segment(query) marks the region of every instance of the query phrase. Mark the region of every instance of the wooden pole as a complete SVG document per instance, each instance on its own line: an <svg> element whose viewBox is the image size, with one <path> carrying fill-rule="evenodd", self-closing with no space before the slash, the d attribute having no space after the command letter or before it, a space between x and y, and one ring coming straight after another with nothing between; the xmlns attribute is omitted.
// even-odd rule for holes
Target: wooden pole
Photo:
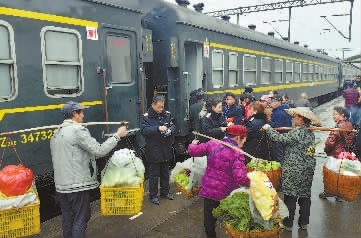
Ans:
<svg viewBox="0 0 361 238"><path fill-rule="evenodd" d="M358 130L353 129L349 130L351 129L334 128L318 127L307 127L309 128L305 128L305 129L313 131L331 131L348 132L355 132ZM279 131L285 131L295 129L292 127L280 127L278 128L273 128L274 130Z"/></svg>
<svg viewBox="0 0 361 238"><path fill-rule="evenodd" d="M227 143L209 136L205 135L195 131L193 131L193 134L204 137L208 139L214 140L223 145L235 150L244 154L248 157L252 159L257 160L257 158L251 155L239 148Z"/></svg>
<svg viewBox="0 0 361 238"><path fill-rule="evenodd" d="M19 133L32 131L37 130L41 130L57 128L61 127L61 124L57 125L53 125L38 127L26 129L14 131L0 133L0 137L2 135L16 134ZM97 122L79 123L84 126L101 125L114 125L125 126L129 123L125 121L120 121L122 122Z"/></svg>

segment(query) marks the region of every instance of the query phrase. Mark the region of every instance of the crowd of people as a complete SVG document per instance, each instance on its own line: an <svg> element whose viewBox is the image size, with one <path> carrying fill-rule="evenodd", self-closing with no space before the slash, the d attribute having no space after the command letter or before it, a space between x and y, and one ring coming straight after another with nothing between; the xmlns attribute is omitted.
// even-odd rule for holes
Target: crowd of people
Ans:
<svg viewBox="0 0 361 238"><path fill-rule="evenodd" d="M306 93L302 93L296 103L291 103L287 95L281 95L276 91L272 91L257 100L253 95L251 90L247 89L238 99L233 93L227 92L224 96L223 100L211 98L204 102L204 107L198 118L200 127L197 128L199 132L205 135L239 147L249 154L257 158L281 163L282 169L280 191L283 195L283 199L290 215L282 220L281 225L286 231L292 231L293 222L297 203L300 207L300 215L298 219L299 229L307 229L311 210L311 189L316 163L314 156L317 143L313 131L306 129L311 126L321 126L321 122L317 118L312 111L312 106ZM188 148L190 156L208 156L208 164L206 172L203 178L200 196L204 198L204 227L208 237L215 237L215 219L210 210L218 206L220 200L228 196L229 192L225 192L224 187L214 186L212 179L217 180L218 184L224 180L229 184L238 183L238 186L247 186L248 181L243 179L246 173L244 166L251 160L247 157L238 155L238 151L230 149L212 140L200 138L195 138ZM345 89L345 107L334 107L332 116L338 128L348 129L350 132L331 131L324 145L324 152L328 155L336 157L343 151L349 151L356 135L352 130L354 125L349 120L352 111L351 106L347 104L347 97L348 93ZM322 191L319 196L322 200L333 196ZM218 197L210 196L214 193L218 193ZM336 201L342 201L340 198L336 197ZM358 101L360 96L356 94Z"/></svg>
<svg viewBox="0 0 361 238"><path fill-rule="evenodd" d="M204 198L204 227L208 238L216 237L215 228L216 219L212 214L212 210L218 206L220 201L228 196L232 191L240 186L249 186L246 167L250 160L240 151L228 146L241 148L250 155L266 160L280 162L282 169L280 190L284 195L284 200L290 215L282 220L281 225L287 230L291 231L297 202L301 208L298 223L300 229L307 229L311 208L311 188L316 162L314 156L316 143L314 133L306 128L312 125L321 126L320 122L315 115L305 93L301 94L299 99L292 105L288 96L272 91L256 100L251 88L246 88L245 92L239 97L228 91L223 98L209 98L205 100L205 92L201 89L193 91L191 95L189 115L191 130L222 141L222 143L202 137L193 138L187 149L190 156L207 156L208 161L199 195ZM82 124L84 116L84 108L75 102L67 102L62 109L65 119L52 138L50 144L54 169L54 179L63 217L63 237L83 237L90 217L90 190L98 186L95 159L103 156L110 152L127 133L122 125L114 135L100 145ZM164 110L165 98L161 96L155 96L150 107L141 120L140 132L146 139L145 155L149 166L149 200L156 205L160 205L160 197L169 200L173 200L169 183L169 163L173 155L172 148L176 126L170 112ZM336 157L341 152L349 150L356 134L351 131L359 122L349 120L354 105L360 103L360 94L347 89L344 91L345 107L334 107L332 116L338 128L349 129L350 132L331 131L324 145L325 154ZM325 199L333 195L322 192L318 197Z"/></svg>

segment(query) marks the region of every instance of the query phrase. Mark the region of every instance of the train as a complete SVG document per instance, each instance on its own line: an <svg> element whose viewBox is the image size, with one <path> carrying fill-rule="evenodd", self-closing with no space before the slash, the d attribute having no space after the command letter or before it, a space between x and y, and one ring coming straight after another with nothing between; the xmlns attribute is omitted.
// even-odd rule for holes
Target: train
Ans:
<svg viewBox="0 0 361 238"><path fill-rule="evenodd" d="M49 141L57 126L48 128L43 126L60 124L63 119L60 110L66 101L76 101L91 108L86 109L85 120L89 122L112 122L127 121L130 132L127 140L121 141L117 148L127 147L136 150L141 156L145 141L139 133L140 121L154 95L164 95L166 99L166 109L172 113L177 127L174 145L174 158L186 155L187 137L190 133L189 110L190 92L201 87L209 97L224 95L226 91L240 95L246 87L252 87L256 96L266 94L271 90L278 90L294 98L305 91L316 104L334 98L345 80L352 80L361 70L324 54L245 27L233 24L226 20L208 16L198 9L190 9L188 0L178 0L174 3L157 0L47 0L20 0L14 1L0 0L0 162L0 167L21 163L32 169L36 176L37 189L53 188L53 171L49 146ZM118 125L110 124L89 126L92 135L100 142L116 131ZM40 194L41 203L49 202L49 193ZM38 128L30 131L23 129Z"/></svg>

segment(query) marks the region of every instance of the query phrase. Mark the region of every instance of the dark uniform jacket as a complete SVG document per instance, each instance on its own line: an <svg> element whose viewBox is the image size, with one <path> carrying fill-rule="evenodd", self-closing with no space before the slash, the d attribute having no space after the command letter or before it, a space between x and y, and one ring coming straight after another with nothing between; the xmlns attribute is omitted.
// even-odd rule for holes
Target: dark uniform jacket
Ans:
<svg viewBox="0 0 361 238"><path fill-rule="evenodd" d="M225 133L219 128L222 127L226 127L227 124L224 117L222 113L218 114L212 111L211 113L208 113L202 118L201 123L201 132L206 135L220 140L221 138L222 140L225 135ZM204 142L209 140L210 139L199 138L201 142Z"/></svg>
<svg viewBox="0 0 361 238"><path fill-rule="evenodd" d="M171 113L167 111L163 111L161 114L157 114L151 107L146 114L145 113L141 121L141 134L145 137L146 143L145 155L146 159L150 162L158 162L169 161L172 157L172 146L174 139L174 133L176 128L172 121ZM158 128L163 125L167 125L171 132L172 133L166 137L159 132Z"/></svg>
<svg viewBox="0 0 361 238"><path fill-rule="evenodd" d="M270 160L270 149L268 143L268 136L267 136L265 131L261 130L262 126L266 124L267 122L267 118L266 114L262 113L256 113L256 114L252 116L249 120L245 122L244 126L248 129L248 132L247 139L243 147L244 151L258 158L264 159L266 160ZM248 162L248 158L246 158L247 163Z"/></svg>
<svg viewBox="0 0 361 238"><path fill-rule="evenodd" d="M230 107L227 106L229 105L224 106L222 110L223 114L225 118L225 119L234 118L234 124L239 125L241 124L241 122L244 118L243 112L242 108L241 108L234 104Z"/></svg>
<svg viewBox="0 0 361 238"><path fill-rule="evenodd" d="M201 100L197 102L196 103L191 105L189 111L189 119L191 123L191 129L196 131L200 131L200 126L201 128L199 114L203 108L204 102L205 101Z"/></svg>

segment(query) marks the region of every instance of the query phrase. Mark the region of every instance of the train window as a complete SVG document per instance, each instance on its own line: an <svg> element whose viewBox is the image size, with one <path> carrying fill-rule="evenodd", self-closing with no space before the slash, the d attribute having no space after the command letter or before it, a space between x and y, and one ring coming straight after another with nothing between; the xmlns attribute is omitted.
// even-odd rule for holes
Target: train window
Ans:
<svg viewBox="0 0 361 238"><path fill-rule="evenodd" d="M120 84L125 83L129 83L132 81L131 72L132 67L131 63L130 40L127 36L112 35L108 35L106 42L107 46L108 68L109 73L110 71L111 82Z"/></svg>
<svg viewBox="0 0 361 238"><path fill-rule="evenodd" d="M317 81L322 79L320 79L319 69L319 65L314 65L314 74L313 79Z"/></svg>
<svg viewBox="0 0 361 238"><path fill-rule="evenodd" d="M17 93L17 84L16 69L15 50L14 35L12 27L6 22L0 20L0 86L1 84L0 91L0 101L7 101L11 100L16 97Z"/></svg>
<svg viewBox="0 0 361 238"><path fill-rule="evenodd" d="M295 62L294 73L294 81L296 82L300 82L302 78L301 69L301 63L299 62Z"/></svg>
<svg viewBox="0 0 361 238"><path fill-rule="evenodd" d="M275 83L282 83L283 81L283 60L281 59L275 59L274 62L274 68L275 70L274 75L275 73L274 78Z"/></svg>
<svg viewBox="0 0 361 238"><path fill-rule="evenodd" d="M313 79L314 69L314 65L313 64L309 64L309 79L311 82L314 78Z"/></svg>
<svg viewBox="0 0 361 238"><path fill-rule="evenodd" d="M66 97L79 95L83 90L83 70L81 38L80 34L76 31L71 29L47 26L43 28L41 32L42 50L43 72L43 77L46 93L52 97Z"/></svg>
<svg viewBox="0 0 361 238"><path fill-rule="evenodd" d="M238 66L237 61L238 57L238 53L232 52L230 52L229 55L229 87L235 87L239 86L238 80L239 70L237 66Z"/></svg>
<svg viewBox="0 0 361 238"><path fill-rule="evenodd" d="M267 57L262 57L261 60L261 78L260 80L261 84L270 84L271 82L271 58Z"/></svg>
<svg viewBox="0 0 361 238"><path fill-rule="evenodd" d="M212 53L212 80L213 88L219 88L223 86L223 82L224 62L224 58L223 51L218 50L214 50Z"/></svg>
<svg viewBox="0 0 361 238"><path fill-rule="evenodd" d="M303 74L302 78L302 81L309 81L309 65L307 63L303 63L302 68L302 76Z"/></svg>
<svg viewBox="0 0 361 238"><path fill-rule="evenodd" d="M256 85L257 73L257 59L255 55L244 55L243 60L243 69L244 73L243 78L243 84L246 86L252 85Z"/></svg>
<svg viewBox="0 0 361 238"><path fill-rule="evenodd" d="M286 83L294 81L293 80L293 62L291 61L286 60L286 78L285 76Z"/></svg>

